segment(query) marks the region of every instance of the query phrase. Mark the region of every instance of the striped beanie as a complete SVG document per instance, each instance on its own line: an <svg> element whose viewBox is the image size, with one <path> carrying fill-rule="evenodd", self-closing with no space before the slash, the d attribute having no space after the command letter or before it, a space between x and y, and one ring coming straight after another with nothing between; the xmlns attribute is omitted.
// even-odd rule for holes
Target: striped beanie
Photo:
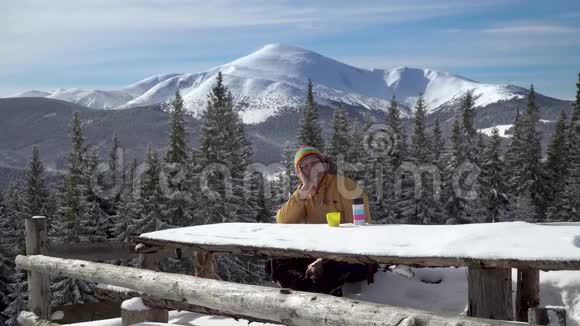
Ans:
<svg viewBox="0 0 580 326"><path fill-rule="evenodd" d="M294 165L297 170L299 168L299 164L305 157L313 155L319 157L323 162L325 161L324 157L321 152L317 149L313 147L306 145L301 145L298 149L295 155L294 160Z"/></svg>

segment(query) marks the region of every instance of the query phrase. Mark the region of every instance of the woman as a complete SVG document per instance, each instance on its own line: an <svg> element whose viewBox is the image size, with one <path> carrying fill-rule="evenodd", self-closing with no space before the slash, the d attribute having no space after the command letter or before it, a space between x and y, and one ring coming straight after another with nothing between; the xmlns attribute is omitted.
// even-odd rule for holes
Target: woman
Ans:
<svg viewBox="0 0 580 326"><path fill-rule="evenodd" d="M341 223L352 223L352 198L363 198L367 223L371 222L368 201L368 197L361 189L356 182L345 176L338 176L335 169L319 150L311 146L303 145L298 148L294 158L294 167L301 184L282 207L278 210L276 218L277 223L293 223L326 224L326 212L341 212ZM341 296L341 288L344 282L353 282L365 279L372 283L372 275L377 271L376 266L370 266L359 264L351 264L319 259L305 259L293 258L291 259L276 259L269 261L266 267L267 273L271 275L273 281L278 282L281 286L303 291L326 293Z"/></svg>

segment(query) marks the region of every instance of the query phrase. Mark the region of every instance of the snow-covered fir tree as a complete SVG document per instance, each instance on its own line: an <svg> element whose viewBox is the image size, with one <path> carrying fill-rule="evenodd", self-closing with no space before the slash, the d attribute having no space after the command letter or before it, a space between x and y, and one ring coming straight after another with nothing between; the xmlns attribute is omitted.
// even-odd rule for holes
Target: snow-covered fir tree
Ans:
<svg viewBox="0 0 580 326"><path fill-rule="evenodd" d="M108 192L107 198L101 203L105 212L110 216L113 217L117 215L125 180L125 167L123 164L124 154L117 133L114 132L111 143L111 148L109 153L108 166L109 168L108 179L104 180L99 180L99 182L104 184ZM108 230L108 233L112 234L112 230Z"/></svg>
<svg viewBox="0 0 580 326"><path fill-rule="evenodd" d="M326 154L332 159L337 160L340 154L342 160L346 160L350 146L349 141L350 143L348 120L346 113L342 107L343 106L339 106L334 112L330 127L330 142Z"/></svg>
<svg viewBox="0 0 580 326"><path fill-rule="evenodd" d="M10 261L11 268L8 269L12 274L12 281L8 286L9 290L8 299L9 303L0 313L0 321L4 318L4 326L20 326L17 319L20 312L26 310L28 305L28 298L27 275L26 271L16 268Z"/></svg>
<svg viewBox="0 0 580 326"><path fill-rule="evenodd" d="M554 133L547 151L547 158L544 165L545 185L544 189L545 193L544 196L548 205L547 218L551 221L559 218L555 215L560 210L555 205L560 191L564 188L564 184L569 160L568 153L569 148L568 137L568 131L567 116L563 110L556 125Z"/></svg>
<svg viewBox="0 0 580 326"><path fill-rule="evenodd" d="M201 188L200 194L202 203L196 211L197 215L206 219L203 223L240 222L255 222L270 215L265 206L262 184L262 176L249 169L253 154L253 150L246 136L243 123L233 105L232 95L223 83L223 76L219 72L216 82L209 95L207 105L201 114L201 125L199 156ZM230 280L241 279L251 279L257 282L263 275L263 269L241 269L235 266L249 264L255 259L240 257L220 257L218 261L218 272L221 278Z"/></svg>
<svg viewBox="0 0 580 326"><path fill-rule="evenodd" d="M136 159L133 159L128 169L120 199L116 213L116 214L113 218L114 222L114 226L111 232L112 238L118 241L128 241L130 236L130 226L133 220L139 219L139 208L138 199L135 193L136 179L136 172L138 164Z"/></svg>
<svg viewBox="0 0 580 326"><path fill-rule="evenodd" d="M580 221L580 73L577 85L576 99L573 105L573 113L568 130L568 137L567 165L563 185L551 210L549 210L549 218L555 220L576 221Z"/></svg>
<svg viewBox="0 0 580 326"><path fill-rule="evenodd" d="M365 112L363 124L358 119L354 119L354 121L349 127L349 131L348 136L350 140L349 143L349 149L345 156L345 162L346 162L352 165L344 171L344 174L358 181L360 181L365 189L368 182L365 178L366 170L366 166L369 160L368 153L365 149L364 140L365 134L371 125L370 116L368 112Z"/></svg>
<svg viewBox="0 0 580 326"><path fill-rule="evenodd" d="M486 210L485 219L481 222L499 222L506 221L509 202L508 191L509 193L509 186L504 177L506 172L505 165L501 158L501 139L498 131L495 127L492 131L491 141L485 151L483 162L481 166L480 183L481 189L480 194Z"/></svg>
<svg viewBox="0 0 580 326"><path fill-rule="evenodd" d="M193 218L191 215L192 196L191 181L188 177L190 175L189 152L188 138L189 136L186 126L184 107L183 100L178 90L170 104L170 114L171 118L169 143L165 158L165 164L162 171L163 180L166 188L165 192L167 204L165 214L170 224L177 226L185 226L193 224Z"/></svg>
<svg viewBox="0 0 580 326"><path fill-rule="evenodd" d="M87 150L86 154L84 172L88 179L88 187L83 187L84 191L81 195L81 199L84 203L84 209L80 223L81 241L96 242L101 242L107 239L109 230L113 229L114 225L113 218L104 210L108 197L102 198L99 194L100 180L98 177L97 169L99 162L97 148L93 146ZM115 198L114 195L110 197Z"/></svg>
<svg viewBox="0 0 580 326"><path fill-rule="evenodd" d="M537 214L538 218L542 218L545 211L545 205L543 183L544 178L541 166L541 153L540 134L538 129L539 119L539 114L535 99L535 94L533 84L529 90L527 108L525 114L518 122L522 124L515 127L514 134L514 139L512 145L513 155L510 159L513 169L511 183L513 194L520 194L529 193L534 206L538 210ZM526 203L526 200L521 201Z"/></svg>
<svg viewBox="0 0 580 326"><path fill-rule="evenodd" d="M48 191L45 182L45 172L44 165L40 158L38 146L33 146L32 157L26 171L26 182L22 205L22 211L29 217L36 215L47 215L46 209L48 197Z"/></svg>
<svg viewBox="0 0 580 326"><path fill-rule="evenodd" d="M83 131L79 113L75 111L71 125L71 152L67 155L68 160L67 173L64 178L64 184L61 190L61 202L54 218L54 231L52 241L70 244L82 241L99 240L104 240L104 233L105 229L101 229L103 211L98 198L95 193L95 180L92 180L97 164L97 155L95 149L89 151L85 148ZM54 306L58 306L66 304L71 304L95 302L94 291L94 284L80 280L65 278L58 278L51 281L51 301Z"/></svg>
<svg viewBox="0 0 580 326"><path fill-rule="evenodd" d="M24 247L25 243L24 234L24 225L27 214L24 212L25 190L21 180L14 179L9 182L4 195L4 200L6 211L6 221L10 227L11 232L8 235L10 239L6 239L19 250Z"/></svg>
<svg viewBox="0 0 580 326"><path fill-rule="evenodd" d="M17 254L22 254L24 249L24 215L15 210L21 209L21 204L25 194L19 182L13 181L8 188L5 196L8 204L4 205L4 194L0 194L0 321L5 325L9 325L14 326L18 325L17 318L18 314L27 307L27 293L26 272L15 268L14 259Z"/></svg>
<svg viewBox="0 0 580 326"><path fill-rule="evenodd" d="M6 208L4 205L3 195L0 191L0 312L2 312L10 302L8 296L10 292L9 284L10 284L13 278L12 268L10 265L11 260L10 259L12 255L9 252L9 233L8 231L9 227L7 219ZM3 315L0 314L0 323L3 323L5 319Z"/></svg>
<svg viewBox="0 0 580 326"><path fill-rule="evenodd" d="M438 186L438 174L432 159L433 158L431 138L426 128L426 120L425 113L426 107L422 96L420 96L416 103L415 112L415 124L414 133L412 137L411 157L411 161L413 165L413 172L412 183L406 191L413 192L411 205L413 213L407 219L408 223L421 224L433 224L440 220L441 214L435 193L434 186Z"/></svg>
<svg viewBox="0 0 580 326"><path fill-rule="evenodd" d="M302 116L298 133L298 145L306 144L307 145L312 146L318 149L322 152L324 152L324 142L321 128L318 121L319 115L315 100L314 98L312 81L309 78L307 86L306 103L302 110Z"/></svg>
<svg viewBox="0 0 580 326"><path fill-rule="evenodd" d="M152 145L148 145L143 171L140 177L140 182L139 193L137 194L138 202L138 210L130 224L130 234L135 235L165 229L170 227L163 215L163 207L165 204L160 185L160 164L157 152Z"/></svg>
<svg viewBox="0 0 580 326"><path fill-rule="evenodd" d="M475 98L472 93L468 91L461 98L459 104L459 111L456 115L452 128L450 145L445 156L445 166L443 170L443 187L442 192L443 204L447 217L445 223L458 224L479 222L485 219L485 213L478 183L476 179L470 181L469 176L477 176L481 163L481 150L483 146L479 139L473 124Z"/></svg>
<svg viewBox="0 0 580 326"><path fill-rule="evenodd" d="M383 136L389 140L385 141L387 146L386 150L372 151L369 154L369 162L368 166L370 175L373 177L370 179L376 183L370 186L375 187L375 191L378 197L373 199L374 204L374 216L379 217L378 221L381 223L408 223L413 209L412 205L414 194L412 177L408 172L402 173L403 164L410 159L407 143L407 135L400 115L398 103L394 95L391 100L390 105L385 117L388 128ZM373 137L370 132L368 136Z"/></svg>

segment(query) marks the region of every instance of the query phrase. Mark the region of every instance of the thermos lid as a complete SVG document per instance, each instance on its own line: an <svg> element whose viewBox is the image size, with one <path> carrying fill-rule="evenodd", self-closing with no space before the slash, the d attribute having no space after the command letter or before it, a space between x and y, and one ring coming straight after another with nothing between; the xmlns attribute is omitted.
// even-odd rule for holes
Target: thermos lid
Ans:
<svg viewBox="0 0 580 326"><path fill-rule="evenodd" d="M364 204L363 198L354 198L353 201L353 205L360 205Z"/></svg>

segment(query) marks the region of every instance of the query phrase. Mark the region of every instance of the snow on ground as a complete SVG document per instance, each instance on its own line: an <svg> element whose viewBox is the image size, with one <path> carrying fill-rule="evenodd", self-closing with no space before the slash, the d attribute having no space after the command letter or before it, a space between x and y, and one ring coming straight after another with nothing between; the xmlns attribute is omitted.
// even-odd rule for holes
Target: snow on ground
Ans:
<svg viewBox="0 0 580 326"><path fill-rule="evenodd" d="M501 137L507 138L511 138L513 136L505 133L509 130L509 129L513 127L513 124L510 124L506 125L495 125L497 126L482 129L478 129L477 131L491 137L493 129L496 128L498 129L499 135Z"/></svg>
<svg viewBox="0 0 580 326"><path fill-rule="evenodd" d="M522 222L493 223L456 225L373 225L355 226L351 224L343 224L339 227L333 228L323 224L280 224L258 223L225 223L193 226L189 227L165 230L142 234L140 237L187 244L245 246L349 254L406 257L443 257L489 259L542 260L561 260L580 261L580 227L567 225L541 225Z"/></svg>
<svg viewBox="0 0 580 326"><path fill-rule="evenodd" d="M182 311L170 311L169 316L169 324L175 325L198 326L241 326L246 325L259 326L263 326L276 325L274 324L254 322L251 323L246 320L234 320L234 319L221 316L217 316L205 315L197 313ZM67 325L82 326L122 326L121 319L119 318L105 320L71 324ZM136 324L141 326L168 325L168 324L162 323L145 322Z"/></svg>
<svg viewBox="0 0 580 326"><path fill-rule="evenodd" d="M419 269L404 267L399 267L392 272L380 272L375 275L375 283L370 285L365 282L354 284L347 284L344 289L345 296L354 299L417 309L451 315L459 315L465 312L467 300L467 268L427 268ZM580 326L580 271L554 271L552 272L541 272L540 276L541 288L541 306L564 306L567 312L568 326ZM242 320L238 321L220 316L211 316L194 313L171 311L169 324L180 325L213 326L235 326L248 325L247 321ZM77 326L120 326L121 322L119 318L109 320L86 323L70 324ZM514 297L515 304L515 295L517 274L515 268L512 274ZM252 323L249 325L262 326L273 324ZM152 323L143 323L140 325L155 325Z"/></svg>

